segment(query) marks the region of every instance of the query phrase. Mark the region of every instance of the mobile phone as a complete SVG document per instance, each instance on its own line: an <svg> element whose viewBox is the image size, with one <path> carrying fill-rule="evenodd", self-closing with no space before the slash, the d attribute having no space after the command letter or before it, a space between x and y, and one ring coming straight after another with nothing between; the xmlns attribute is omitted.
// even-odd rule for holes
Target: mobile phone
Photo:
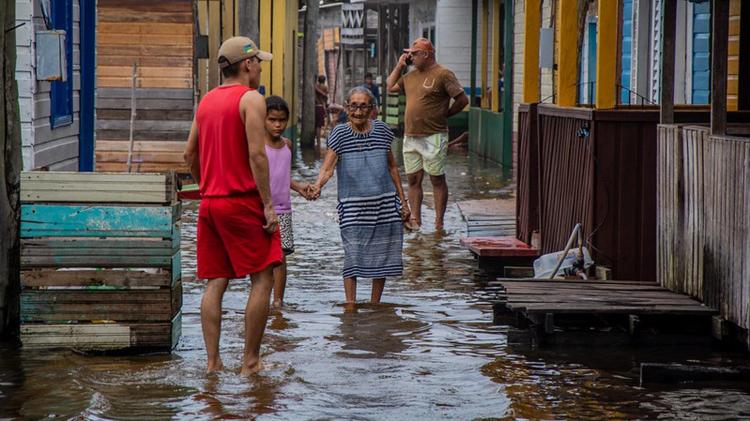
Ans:
<svg viewBox="0 0 750 421"><path fill-rule="evenodd" d="M406 58L405 62L407 66L411 66L413 63L411 55L410 55Z"/></svg>

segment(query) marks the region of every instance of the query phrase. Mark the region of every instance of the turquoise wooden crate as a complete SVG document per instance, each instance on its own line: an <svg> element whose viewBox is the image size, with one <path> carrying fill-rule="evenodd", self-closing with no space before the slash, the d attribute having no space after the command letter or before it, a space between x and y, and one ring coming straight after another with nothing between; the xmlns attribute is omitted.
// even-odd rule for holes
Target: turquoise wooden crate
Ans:
<svg viewBox="0 0 750 421"><path fill-rule="evenodd" d="M182 294L180 240L180 223L181 207L175 191L176 182L173 174L116 174L31 172L22 174L21 245L22 284L21 303L21 339L23 346L32 348L71 347L86 350L158 349L169 350L177 344L180 332Z"/></svg>

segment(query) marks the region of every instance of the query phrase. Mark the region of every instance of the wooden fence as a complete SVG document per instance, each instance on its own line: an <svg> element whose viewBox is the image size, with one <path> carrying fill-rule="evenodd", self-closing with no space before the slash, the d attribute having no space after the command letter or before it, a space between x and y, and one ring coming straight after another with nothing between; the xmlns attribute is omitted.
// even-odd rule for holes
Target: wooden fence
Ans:
<svg viewBox="0 0 750 421"><path fill-rule="evenodd" d="M658 210L658 282L671 290L688 294L719 310L722 316L746 331L750 326L750 138L710 136L708 128L692 126L664 125L659 127Z"/></svg>
<svg viewBox="0 0 750 421"><path fill-rule="evenodd" d="M180 252L180 204L176 197L174 175L43 172L25 172L21 180L21 341L24 348L73 348L85 350L117 350L133 348L172 349L180 337L182 294Z"/></svg>
<svg viewBox="0 0 750 421"><path fill-rule="evenodd" d="M539 229L541 253L549 253L562 249L574 225L579 222L583 223L585 236L597 263L611 267L615 279L656 280L656 153L658 108L627 108L611 110L595 110L583 108L570 108L539 104L534 114L532 105L519 107L519 167L517 237L523 241L529 241L532 232ZM702 109L680 109L675 115L678 121L708 121L708 113Z"/></svg>

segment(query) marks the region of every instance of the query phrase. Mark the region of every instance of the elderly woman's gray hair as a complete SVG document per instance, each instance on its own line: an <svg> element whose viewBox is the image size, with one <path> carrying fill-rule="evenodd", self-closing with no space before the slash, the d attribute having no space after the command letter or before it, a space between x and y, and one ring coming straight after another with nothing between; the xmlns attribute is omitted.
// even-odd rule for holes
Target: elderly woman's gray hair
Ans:
<svg viewBox="0 0 750 421"><path fill-rule="evenodd" d="M347 105L350 101L351 97L355 94L362 94L366 95L369 99L368 104L373 106L375 103L375 98L372 92L368 89L362 86L356 86L358 87L351 88L348 93L346 99Z"/></svg>

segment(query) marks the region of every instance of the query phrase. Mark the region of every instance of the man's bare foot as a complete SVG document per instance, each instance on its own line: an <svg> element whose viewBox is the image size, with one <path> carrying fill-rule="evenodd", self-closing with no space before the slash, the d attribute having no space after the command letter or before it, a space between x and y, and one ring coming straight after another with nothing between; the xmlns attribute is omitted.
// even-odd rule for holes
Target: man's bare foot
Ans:
<svg viewBox="0 0 750 421"><path fill-rule="evenodd" d="M247 363L243 362L242 368L240 374L242 376L249 376L256 373L260 371L264 368L262 363L260 359L256 360L258 361Z"/></svg>
<svg viewBox="0 0 750 421"><path fill-rule="evenodd" d="M207 374L216 372L221 371L224 369L223 363L220 359L218 362L210 362L208 363L206 372Z"/></svg>
<svg viewBox="0 0 750 421"><path fill-rule="evenodd" d="M344 312L347 313L356 313L357 311L357 307L356 302L345 302L343 306L344 308Z"/></svg>

